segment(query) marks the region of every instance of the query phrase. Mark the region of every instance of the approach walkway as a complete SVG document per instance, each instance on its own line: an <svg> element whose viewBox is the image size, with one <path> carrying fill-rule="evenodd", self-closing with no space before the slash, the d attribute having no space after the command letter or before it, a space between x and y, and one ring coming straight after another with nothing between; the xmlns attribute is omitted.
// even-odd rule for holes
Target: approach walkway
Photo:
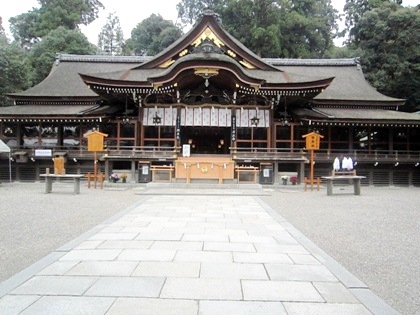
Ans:
<svg viewBox="0 0 420 315"><path fill-rule="evenodd" d="M155 189L148 191L150 195L36 263L26 271L13 277L0 285L0 314L195 314L397 314L361 282L315 245L258 198L257 193L250 195L245 191L224 189L222 193L200 190L170 195L164 190Z"/></svg>

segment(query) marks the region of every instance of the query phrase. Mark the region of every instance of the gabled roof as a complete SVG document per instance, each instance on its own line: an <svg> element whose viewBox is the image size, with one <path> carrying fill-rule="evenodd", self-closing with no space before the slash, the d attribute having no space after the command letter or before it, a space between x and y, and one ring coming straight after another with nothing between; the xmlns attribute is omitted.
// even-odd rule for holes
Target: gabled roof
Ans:
<svg viewBox="0 0 420 315"><path fill-rule="evenodd" d="M336 124L341 122L363 124L376 124L381 123L385 124L408 125L420 125L420 115L414 113L410 113L392 110L376 109L365 109L343 108L313 108L311 109L298 109L294 110L294 114L302 120L306 120L321 123L332 123Z"/></svg>
<svg viewBox="0 0 420 315"><path fill-rule="evenodd" d="M105 98L109 89L114 89L115 94L133 92L146 94L158 87L174 84L182 78L195 77L195 71L198 67L205 71L219 71L224 73L219 80L223 83L227 77L230 83L261 90L284 91L312 90L311 95L317 95L310 101L317 106L364 106L395 107L403 105L405 100L388 97L378 92L366 81L357 59L294 59L260 58L224 30L214 13L206 11L201 20L186 34L163 51L154 57L142 56L131 56L59 55L48 77L36 86L25 91L9 95L20 104L27 104L45 101L76 105L85 102L92 104L101 99L100 92ZM154 91L161 94L165 89ZM192 81L185 80L186 84Z"/></svg>

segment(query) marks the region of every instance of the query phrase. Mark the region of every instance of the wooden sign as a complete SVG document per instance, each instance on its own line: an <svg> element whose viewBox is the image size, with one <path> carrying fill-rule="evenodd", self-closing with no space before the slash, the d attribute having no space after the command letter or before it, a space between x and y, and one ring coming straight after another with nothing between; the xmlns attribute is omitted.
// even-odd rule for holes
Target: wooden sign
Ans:
<svg viewBox="0 0 420 315"><path fill-rule="evenodd" d="M320 139L324 137L323 136L315 132L312 132L301 136L306 139L306 149L309 150L318 150L320 147Z"/></svg>
<svg viewBox="0 0 420 315"><path fill-rule="evenodd" d="M84 134L84 135L88 140L88 151L94 152L103 151L104 151L104 138L108 136L108 135L95 130L95 131L88 133Z"/></svg>
<svg viewBox="0 0 420 315"><path fill-rule="evenodd" d="M60 157L56 157L55 159L54 157L54 174L59 175L64 175L65 173L64 162L64 158Z"/></svg>

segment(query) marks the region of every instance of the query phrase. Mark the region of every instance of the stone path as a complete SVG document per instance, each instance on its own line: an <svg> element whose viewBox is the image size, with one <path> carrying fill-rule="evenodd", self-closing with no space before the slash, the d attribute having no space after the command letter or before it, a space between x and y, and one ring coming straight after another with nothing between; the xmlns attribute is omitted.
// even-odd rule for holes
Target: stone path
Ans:
<svg viewBox="0 0 420 315"><path fill-rule="evenodd" d="M392 309L370 291L365 285L355 278L307 239L257 197L224 191L222 195L205 194L151 195L99 226L59 249L27 270L0 285L0 314L196 314L397 314Z"/></svg>

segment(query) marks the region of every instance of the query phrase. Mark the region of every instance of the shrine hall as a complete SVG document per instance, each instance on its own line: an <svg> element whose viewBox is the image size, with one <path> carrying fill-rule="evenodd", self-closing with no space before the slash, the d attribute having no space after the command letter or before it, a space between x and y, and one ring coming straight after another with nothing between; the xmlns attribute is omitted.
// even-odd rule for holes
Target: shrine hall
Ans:
<svg viewBox="0 0 420 315"><path fill-rule="evenodd" d="M108 178L113 174L125 174L131 183L159 181L179 183L210 182L219 184L232 183L244 184L248 183L271 184L280 183L282 178L295 178L301 184L310 170L310 153L306 146L304 136L312 132L322 135L318 148L314 153L315 177L330 175L335 159L351 158L358 175L364 176L362 185L387 185L420 186L420 114L403 112L405 100L393 98L380 93L367 82L358 59L296 59L260 58L228 33L213 11L206 11L191 30L156 56L123 56L58 54L47 78L28 90L7 95L14 101L14 106L0 107L0 138L11 150L11 156L0 153L0 180L9 179L9 162L13 181L37 181L57 156L65 159L65 171L70 174L85 174L92 171L94 166ZM96 130L104 135L104 146L97 152L89 152L85 135Z"/></svg>

